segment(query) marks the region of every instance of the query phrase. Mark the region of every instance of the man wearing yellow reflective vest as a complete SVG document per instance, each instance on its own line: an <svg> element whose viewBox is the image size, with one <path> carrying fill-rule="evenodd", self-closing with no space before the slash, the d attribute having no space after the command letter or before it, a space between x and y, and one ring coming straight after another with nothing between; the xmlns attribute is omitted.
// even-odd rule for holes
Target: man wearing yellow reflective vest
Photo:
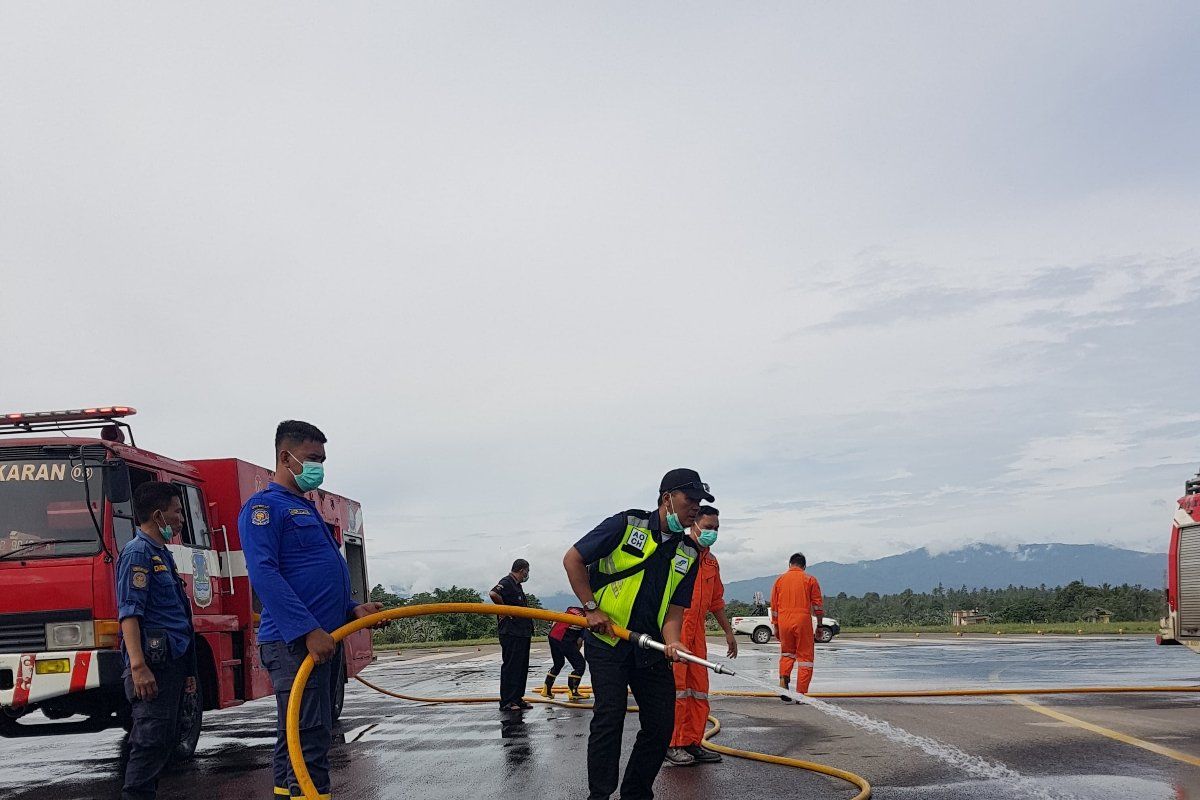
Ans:
<svg viewBox="0 0 1200 800"><path fill-rule="evenodd" d="M669 746L674 725L675 693L673 673L667 661L689 651L680 643L684 611L691 603L699 556L698 548L683 533L696 521L701 501L715 501L695 470L675 468L662 478L655 511L630 510L613 515L577 542L564 556L564 566L573 591L581 601L589 630L585 637L586 657L592 676L594 703L588 746L589 800L608 800L618 787L620 749L629 690L639 709L640 728L620 788L622 800L653 800L653 784ZM651 636L667 645L667 659L659 651L639 649L611 635L611 623Z"/></svg>

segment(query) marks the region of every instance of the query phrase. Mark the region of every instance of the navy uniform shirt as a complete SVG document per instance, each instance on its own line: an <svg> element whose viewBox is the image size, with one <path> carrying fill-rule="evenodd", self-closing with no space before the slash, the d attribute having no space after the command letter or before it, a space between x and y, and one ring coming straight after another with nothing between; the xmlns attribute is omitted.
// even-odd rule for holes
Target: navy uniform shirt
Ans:
<svg viewBox="0 0 1200 800"><path fill-rule="evenodd" d="M117 571L117 595L119 620L138 616L143 637L143 649L148 630L165 632L171 658L178 658L184 655L192 644L193 632L190 603L170 551L165 546L157 544L139 529L132 540L124 546L119 557ZM128 653L124 659L128 665Z"/></svg>
<svg viewBox="0 0 1200 800"><path fill-rule="evenodd" d="M293 641L318 628L331 632L351 620L356 603L352 600L349 570L331 531L312 502L272 481L266 489L253 495L242 508L237 524L252 586L263 604L257 641Z"/></svg>
<svg viewBox="0 0 1200 800"><path fill-rule="evenodd" d="M627 527L627 516L649 517L649 529L654 540L660 546L673 546L683 539L684 534L673 534L661 531L658 511L630 510L616 514L602 522L574 545L587 565L592 565L607 556L619 547ZM634 602L628 627L632 631L648 634L657 640L662 641L661 629L658 622L658 614L669 576L673 568L671 559L665 558L643 571L641 588ZM698 558L679 584L668 604L684 607L690 607L698 566ZM638 650L639 661L654 660L657 650ZM628 645L623 641L619 641L618 647Z"/></svg>
<svg viewBox="0 0 1200 800"><path fill-rule="evenodd" d="M500 596L504 605L527 607L527 599L520 582L510 573L500 579L498 583L492 590ZM498 635L533 637L533 619L510 617L498 619Z"/></svg>

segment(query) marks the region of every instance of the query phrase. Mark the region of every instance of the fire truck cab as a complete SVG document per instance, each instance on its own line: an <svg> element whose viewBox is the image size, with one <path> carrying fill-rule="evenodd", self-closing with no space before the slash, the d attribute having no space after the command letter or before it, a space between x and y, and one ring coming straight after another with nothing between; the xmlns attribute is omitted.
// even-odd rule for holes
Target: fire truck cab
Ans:
<svg viewBox="0 0 1200 800"><path fill-rule="evenodd" d="M236 520L244 502L271 481L272 471L235 459L180 461L137 447L125 418L136 412L128 406L0 416L0 437L19 434L21 438L0 439L0 736L44 735L128 724L128 704L124 696L115 582L118 553L132 539L137 523L132 503L132 491L144 481L169 481L178 487L185 509L185 529L168 545L191 598L199 669L197 694L185 697L177 756L187 758L194 752L205 710L225 708L273 693L267 672L259 660L256 635L261 607L250 584ZM330 527L349 564L354 599L366 603L369 594L361 507L354 501L322 490L308 494ZM341 680L335 681L333 701L335 716L340 712L345 682L373 660L370 631L360 631L342 642ZM75 432L100 428L99 438L84 438Z"/></svg>
<svg viewBox="0 0 1200 800"><path fill-rule="evenodd" d="M1200 653L1200 472L1196 477L1185 482L1185 495L1179 499L1174 519L1168 558L1167 583L1168 616L1160 621L1161 632L1158 636L1158 644L1183 644Z"/></svg>

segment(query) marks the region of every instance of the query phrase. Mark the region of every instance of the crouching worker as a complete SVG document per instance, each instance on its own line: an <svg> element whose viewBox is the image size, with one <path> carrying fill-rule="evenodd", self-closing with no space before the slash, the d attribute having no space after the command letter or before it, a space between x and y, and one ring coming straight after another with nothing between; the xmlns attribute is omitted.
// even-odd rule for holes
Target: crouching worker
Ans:
<svg viewBox="0 0 1200 800"><path fill-rule="evenodd" d="M554 682L567 660L571 663L572 670L567 679L569 699L574 702L581 702L584 698L578 691L586 666L586 661L581 651L582 643L582 629L560 621L551 628L548 638L552 662L552 666L545 679L545 684L539 692L545 698L552 699ZM585 624L583 608L573 606L566 609L566 613L581 617L580 624Z"/></svg>

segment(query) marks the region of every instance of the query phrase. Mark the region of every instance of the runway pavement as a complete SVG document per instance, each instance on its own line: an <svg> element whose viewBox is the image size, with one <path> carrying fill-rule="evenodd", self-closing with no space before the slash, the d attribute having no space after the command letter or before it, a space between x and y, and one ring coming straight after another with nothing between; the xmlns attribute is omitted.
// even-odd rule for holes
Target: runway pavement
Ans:
<svg viewBox="0 0 1200 800"><path fill-rule="evenodd" d="M714 698L713 709L724 725L722 744L822 762L855 772L874 783L876 798L1023 798L1100 800L1200 798L1200 695L1105 695L835 701L836 705L948 746L951 750L933 755L805 707L768 699ZM484 797L585 798L586 711L540 706L516 718L491 706L420 706L384 697L352 681L333 753L334 797L349 800L407 797L434 800ZM1200 684L1200 656L1180 647L1157 647L1150 637L842 638L817 648L817 675L812 691L1084 685ZM234 800L271 797L270 750L273 739L273 702L260 700L238 708L209 713L196 760L164 777L159 797ZM0 740L0 796L14 800L88 800L118 797L119 730L95 734ZM706 800L718 798L850 798L855 791L840 781L796 770L728 758L720 765L663 769L655 789L664 800ZM489 647L384 653L364 676L385 687L426 695L494 693L498 683L499 648ZM774 675L778 645L756 646L739 636L742 653L734 668L763 679ZM544 644L534 646L529 686L532 692L549 660ZM754 689L738 677L714 676L713 689ZM626 752L638 722L632 714L626 727ZM712 639L709 656L724 654L723 642Z"/></svg>

